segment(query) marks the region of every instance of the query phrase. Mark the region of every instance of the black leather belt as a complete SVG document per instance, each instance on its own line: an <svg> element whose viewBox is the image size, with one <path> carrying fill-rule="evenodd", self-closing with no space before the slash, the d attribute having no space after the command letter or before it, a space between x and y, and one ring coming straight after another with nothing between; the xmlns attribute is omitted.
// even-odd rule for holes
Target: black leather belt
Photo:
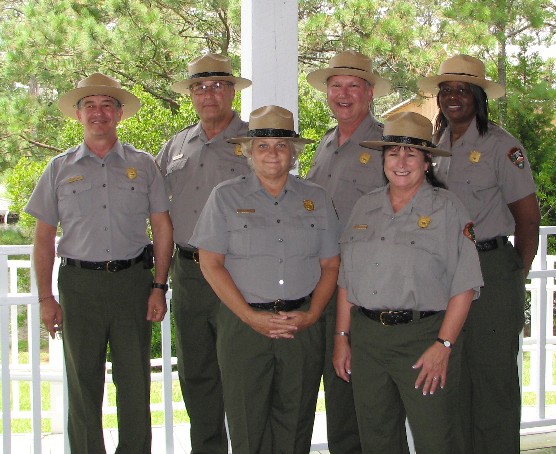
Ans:
<svg viewBox="0 0 556 454"><path fill-rule="evenodd" d="M176 247L178 251L179 256L186 259L191 260L192 260L196 263L199 263L199 258L198 249L190 247L184 247L176 243Z"/></svg>
<svg viewBox="0 0 556 454"><path fill-rule="evenodd" d="M309 297L304 297L299 299L293 300L287 300L279 299L272 302L266 303L249 303L249 306L256 308L274 312L284 311L285 312L291 311L299 308Z"/></svg>
<svg viewBox="0 0 556 454"><path fill-rule="evenodd" d="M499 248L508 243L508 236L499 236L492 239L478 242L476 242L476 246L477 250L482 252L489 251Z"/></svg>
<svg viewBox="0 0 556 454"><path fill-rule="evenodd" d="M71 266L85 269L102 271L117 272L131 267L131 266L143 261L143 252L140 255L132 259L126 260L117 260L98 262L84 261L70 258L62 257L61 262L62 266Z"/></svg>
<svg viewBox="0 0 556 454"><path fill-rule="evenodd" d="M402 310L392 310L386 311L374 310L370 310L363 307L359 307L362 313L372 320L379 322L386 326L411 323L414 320L422 319L439 313L439 311L424 311Z"/></svg>

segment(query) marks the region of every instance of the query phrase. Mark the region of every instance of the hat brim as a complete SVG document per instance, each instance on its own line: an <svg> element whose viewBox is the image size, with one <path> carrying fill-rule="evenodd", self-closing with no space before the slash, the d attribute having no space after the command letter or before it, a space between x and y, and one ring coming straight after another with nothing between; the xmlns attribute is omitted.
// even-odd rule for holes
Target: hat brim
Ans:
<svg viewBox="0 0 556 454"><path fill-rule="evenodd" d="M108 96L118 100L122 105L123 114L122 115L122 120L133 116L140 109L140 100L134 95L126 90L114 87L104 86L89 86L71 90L61 96L58 101L58 107L63 114L78 121L77 112L77 104L79 100L89 96Z"/></svg>
<svg viewBox="0 0 556 454"><path fill-rule="evenodd" d="M344 68L323 68L312 72L307 75L307 79L308 83L321 92L327 92L327 81L330 77L338 75L353 76L358 77L367 81L373 85L373 96L378 98L386 95L391 92L391 86L390 82L375 73L369 73L369 72L356 69Z"/></svg>
<svg viewBox="0 0 556 454"><path fill-rule="evenodd" d="M238 91L242 90L248 87L252 84L251 80L239 77L229 76L212 76L208 77L203 77L188 79L174 83L171 87L173 91L184 94L190 94L190 87L194 84L205 81L213 80L222 81L226 81L230 82L234 84L234 89Z"/></svg>
<svg viewBox="0 0 556 454"><path fill-rule="evenodd" d="M415 148L425 151L429 152L434 155L439 156L444 156L448 157L452 155L452 153L448 151L437 148L418 145L409 144L396 142L372 141L363 141L358 145L368 148L383 150L387 146L399 146Z"/></svg>
<svg viewBox="0 0 556 454"><path fill-rule="evenodd" d="M315 142L314 140L302 138L300 137L296 138L292 137L269 137L246 136L240 137L227 139L227 143L240 144L245 143L252 140L259 139L268 139L266 138L275 139L282 139L302 144L310 144Z"/></svg>
<svg viewBox="0 0 556 454"><path fill-rule="evenodd" d="M476 85L482 88L490 99L496 99L505 95L505 91L503 86L490 80L468 75L450 74L441 74L443 75L430 76L417 81L418 88L424 93L435 95L439 92L439 84L443 82L464 82Z"/></svg>

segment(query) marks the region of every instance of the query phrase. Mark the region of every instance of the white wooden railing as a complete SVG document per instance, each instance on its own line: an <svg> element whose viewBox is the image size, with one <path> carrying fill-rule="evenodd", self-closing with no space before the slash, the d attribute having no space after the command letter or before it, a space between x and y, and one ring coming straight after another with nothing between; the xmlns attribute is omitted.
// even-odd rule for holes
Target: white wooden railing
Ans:
<svg viewBox="0 0 556 454"><path fill-rule="evenodd" d="M50 419L52 432L63 434L67 416L67 395L61 341L49 339L48 361L41 361L40 354L41 339L39 309L36 284L29 258L33 246L0 246L0 361L2 413L2 452L11 453L12 417L30 420L33 453L41 454L41 419ZM524 405L522 420L522 429L552 425L556 425L556 382L554 378L556 342L555 321L556 255L547 255L548 238L556 235L556 227L541 227L539 250L529 277L532 281L526 286L531 298L530 323L523 339L522 354L528 355L529 360L521 364L529 364L528 373L522 366L522 390L525 396L535 395L535 405ZM172 365L176 365L176 358L171 357L171 332L170 317L166 316L162 324L162 358L151 359L153 382L162 382L162 404L152 404L151 410L164 410L165 452L172 454L174 450L174 411L184 409L183 401L176 402L172 401L172 383L177 380L177 372L172 372ZM44 382L50 385L50 409L41 409L41 386ZM102 414L115 413L116 408L105 399ZM17 289L23 283L22 272L28 276L29 288L22 292ZM29 408L24 408L21 398L25 394L30 396ZM22 350L28 351L28 360L21 363L20 356ZM108 366L106 378L108 384L112 382L111 370ZM21 340L27 341L28 350L18 348ZM555 404L547 404L547 393L554 393L550 397ZM22 260L9 258L22 255L27 257ZM66 437L65 452L70 453ZM171 289L167 295L169 305L171 296ZM27 326L27 333L22 332L22 326ZM54 283L57 278L55 265Z"/></svg>

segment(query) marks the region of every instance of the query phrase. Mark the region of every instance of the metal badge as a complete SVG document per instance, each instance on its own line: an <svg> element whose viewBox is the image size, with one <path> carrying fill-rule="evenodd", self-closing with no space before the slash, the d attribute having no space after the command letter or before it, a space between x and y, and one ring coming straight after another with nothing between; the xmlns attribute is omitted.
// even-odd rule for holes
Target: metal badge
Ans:
<svg viewBox="0 0 556 454"><path fill-rule="evenodd" d="M474 243L476 242L475 237L474 226L473 222L470 222L466 224L463 231L463 234Z"/></svg>
<svg viewBox="0 0 556 454"><path fill-rule="evenodd" d="M133 180L137 178L137 172L135 168L130 167L130 168L127 169L127 177L131 180Z"/></svg>
<svg viewBox="0 0 556 454"><path fill-rule="evenodd" d="M244 214L255 213L255 209L236 209L236 213L240 214Z"/></svg>
<svg viewBox="0 0 556 454"><path fill-rule="evenodd" d="M479 162L481 157L481 153L479 151L475 150L470 152L469 159L470 162L475 164Z"/></svg>
<svg viewBox="0 0 556 454"><path fill-rule="evenodd" d="M423 229L428 227L430 225L431 219L430 217L426 216L420 216L418 220L418 226Z"/></svg>
<svg viewBox="0 0 556 454"><path fill-rule="evenodd" d="M510 160L514 165L520 169L524 169L524 164L525 158L523 152L520 148L514 147L516 148L512 148L508 153L508 156Z"/></svg>
<svg viewBox="0 0 556 454"><path fill-rule="evenodd" d="M303 202L304 208L308 211L313 211L314 209L314 202L311 200L304 200Z"/></svg>
<svg viewBox="0 0 556 454"><path fill-rule="evenodd" d="M234 154L237 156L242 156L242 151L241 146L240 144L236 144L234 151Z"/></svg>
<svg viewBox="0 0 556 454"><path fill-rule="evenodd" d="M173 157L172 156L172 161L174 161L182 158L183 157L183 153L177 155Z"/></svg>
<svg viewBox="0 0 556 454"><path fill-rule="evenodd" d="M366 165L371 159L371 154L367 152L364 152L360 154L359 158L359 162L364 165Z"/></svg>
<svg viewBox="0 0 556 454"><path fill-rule="evenodd" d="M68 183L71 183L83 180L84 178L84 176L80 175L78 176L76 176L68 178Z"/></svg>
<svg viewBox="0 0 556 454"><path fill-rule="evenodd" d="M358 224L351 227L354 229L368 229L368 225L366 224Z"/></svg>

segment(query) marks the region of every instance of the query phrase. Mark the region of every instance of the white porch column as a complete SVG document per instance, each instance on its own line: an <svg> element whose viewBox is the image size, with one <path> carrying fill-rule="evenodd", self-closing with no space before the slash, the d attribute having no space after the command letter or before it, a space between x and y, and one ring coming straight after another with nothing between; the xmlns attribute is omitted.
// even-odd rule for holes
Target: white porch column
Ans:
<svg viewBox="0 0 556 454"><path fill-rule="evenodd" d="M265 105L277 105L286 108L294 113L297 130L298 106L298 65L297 61L298 53L298 0L241 0L241 75L253 81L253 86L241 92L242 110L242 118L247 121L251 111Z"/></svg>

